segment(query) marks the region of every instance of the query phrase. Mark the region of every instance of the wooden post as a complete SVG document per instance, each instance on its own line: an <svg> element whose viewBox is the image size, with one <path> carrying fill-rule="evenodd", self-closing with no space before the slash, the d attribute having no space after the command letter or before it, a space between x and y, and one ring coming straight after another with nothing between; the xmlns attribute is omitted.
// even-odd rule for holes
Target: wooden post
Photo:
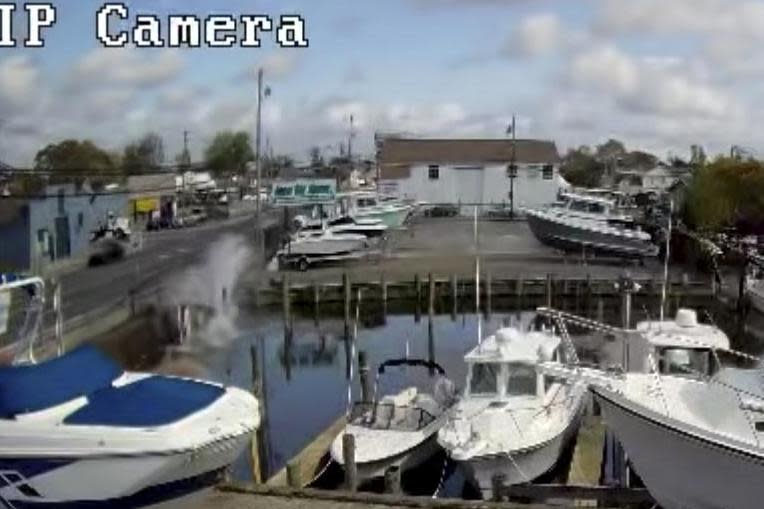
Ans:
<svg viewBox="0 0 764 509"><path fill-rule="evenodd" d="M492 478L492 497L493 501L498 502L503 501L503 494L506 477L504 474L496 473Z"/></svg>
<svg viewBox="0 0 764 509"><path fill-rule="evenodd" d="M428 315L432 316L434 315L435 295L435 282L433 274L429 272L428 279Z"/></svg>
<svg viewBox="0 0 764 509"><path fill-rule="evenodd" d="M458 312L458 281L456 275L452 275L450 285L451 283L452 306L451 317L452 321L456 321L457 316Z"/></svg>
<svg viewBox="0 0 764 509"><path fill-rule="evenodd" d="M601 296L597 298L597 316L596 320L601 323L604 323L604 302Z"/></svg>
<svg viewBox="0 0 764 509"><path fill-rule="evenodd" d="M267 471L267 456L265 439L265 435L259 431L265 429L264 422L265 418L264 391L264 384L260 367L257 346L253 343L250 347L252 390L253 394L258 401L261 424L257 431L252 435L251 452L253 481L257 484L264 483L266 479Z"/></svg>
<svg viewBox="0 0 764 509"><path fill-rule="evenodd" d="M592 294L591 283L591 274L587 272L586 276L585 287L584 292L585 290L584 298L585 316L590 317L591 309L591 298Z"/></svg>
<svg viewBox="0 0 764 509"><path fill-rule="evenodd" d="M351 303L351 285L349 276L346 271L342 276L344 295L344 337L345 341L349 341L350 337L350 325Z"/></svg>
<svg viewBox="0 0 764 509"><path fill-rule="evenodd" d="M434 329L435 298L435 282L433 274L429 272L428 297L428 360L435 363ZM429 374L434 375L434 371L431 369Z"/></svg>
<svg viewBox="0 0 764 509"><path fill-rule="evenodd" d="M380 279L381 292L382 310L383 323L386 323L388 293L388 291L386 278L384 273L382 273Z"/></svg>
<svg viewBox="0 0 764 509"><path fill-rule="evenodd" d="M716 299L718 295L718 288L716 274L712 272L711 277L711 289L713 298Z"/></svg>
<svg viewBox="0 0 764 509"><path fill-rule="evenodd" d="M546 276L545 290L546 302L546 307L552 308L553 302L553 283L552 274L548 273Z"/></svg>
<svg viewBox="0 0 764 509"><path fill-rule="evenodd" d="M289 279L288 274L284 274L282 278L282 310L284 325L284 337L286 341L291 337L291 319Z"/></svg>
<svg viewBox="0 0 764 509"><path fill-rule="evenodd" d="M357 491L357 469L355 461L355 440L354 435L345 433L342 438L342 450L344 465L344 486L345 490L353 492Z"/></svg>
<svg viewBox="0 0 764 509"><path fill-rule="evenodd" d="M486 290L486 307L485 311L486 319L489 320L491 319L492 307L492 281L490 272L486 272L485 280Z"/></svg>
<svg viewBox="0 0 764 509"><path fill-rule="evenodd" d="M385 493L392 494L397 494L401 493L401 474L399 466L391 466L385 471L384 476L384 489Z"/></svg>
<svg viewBox="0 0 764 509"><path fill-rule="evenodd" d="M319 326L320 310L320 287L318 282L314 281L313 284L314 321L317 328Z"/></svg>
<svg viewBox="0 0 764 509"><path fill-rule="evenodd" d="M359 375L361 388L362 400L363 403L371 403L371 390L369 376L370 371L366 352L361 349L358 353L358 357Z"/></svg>
<svg viewBox="0 0 764 509"><path fill-rule="evenodd" d="M298 461L293 459L287 463L286 469L287 477L287 483L289 487L298 489L302 488L302 484L300 472L300 466Z"/></svg>
<svg viewBox="0 0 764 509"><path fill-rule="evenodd" d="M420 277L418 273L417 273L414 280L415 292L415 321L416 323L420 322L421 318L421 286Z"/></svg>

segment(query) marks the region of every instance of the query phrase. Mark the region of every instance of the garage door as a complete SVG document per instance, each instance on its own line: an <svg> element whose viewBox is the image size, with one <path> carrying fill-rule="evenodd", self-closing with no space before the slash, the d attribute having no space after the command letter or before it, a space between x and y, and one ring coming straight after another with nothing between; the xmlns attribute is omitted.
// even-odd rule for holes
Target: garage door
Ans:
<svg viewBox="0 0 764 509"><path fill-rule="evenodd" d="M483 186L484 170L481 168L457 168L455 171L455 182L456 188L455 199L463 203L475 204L483 202ZM461 213L467 215L472 215L475 206L471 205L462 207Z"/></svg>

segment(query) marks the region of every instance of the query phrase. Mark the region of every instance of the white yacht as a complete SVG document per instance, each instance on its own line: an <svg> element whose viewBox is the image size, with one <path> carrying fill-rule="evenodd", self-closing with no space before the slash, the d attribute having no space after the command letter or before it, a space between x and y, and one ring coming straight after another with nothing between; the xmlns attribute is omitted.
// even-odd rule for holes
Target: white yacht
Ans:
<svg viewBox="0 0 764 509"><path fill-rule="evenodd" d="M369 239L378 239L384 236L387 232L389 228L379 219L368 218L362 219L357 219L347 215L341 215L333 218L317 219L310 220L303 216L297 216L294 221L297 227L299 232L313 232L326 230L334 234L352 234L363 235Z"/></svg>
<svg viewBox="0 0 764 509"><path fill-rule="evenodd" d="M630 347L631 361L626 372L588 368L569 369L550 363L540 368L549 374L587 382L600 403L606 424L615 434L623 446L634 468L660 506L666 509L704 508L713 509L739 509L759 507L764 496L764 403L760 363L758 359L729 350L728 337L715 326L699 324L694 310L681 309L675 320L642 322L632 331L622 331Z"/></svg>
<svg viewBox="0 0 764 509"><path fill-rule="evenodd" d="M86 346L44 362L26 363L33 355L35 339L33 334L26 349L19 349L15 364L0 367L0 505L4 507L81 507L94 508L168 506L189 507L190 499L215 485L251 440L251 434L259 424L258 403L252 395L240 389L197 380L123 371L116 363L92 346ZM32 287L31 299L44 300L44 285L40 279L31 278L0 284L0 292L20 287Z"/></svg>
<svg viewBox="0 0 764 509"><path fill-rule="evenodd" d="M347 254L365 249L368 245L368 240L366 236L361 234L338 234L320 227L315 228L309 227L297 232L282 250L283 254L291 256L326 256Z"/></svg>
<svg viewBox="0 0 764 509"><path fill-rule="evenodd" d="M588 251L626 257L643 258L657 255L658 249L648 233L640 230L631 217L616 213L616 203L612 200L597 196L591 196L580 194L567 193L561 196L561 200L549 206L524 210L531 231L542 243L565 250Z"/></svg>
<svg viewBox="0 0 764 509"><path fill-rule="evenodd" d="M332 459L340 465L344 465L342 442L343 434L352 434L355 438L355 456L359 480L364 481L383 476L389 467L398 466L402 472L421 465L438 451L437 434L457 400L453 384L445 376L445 371L437 363L416 359L393 359L382 363L378 369L373 403L356 403L347 426L333 442L330 451ZM432 394L420 392L413 386L405 388L397 394L385 396L378 400L379 377L385 370L397 366L422 367L437 373Z"/></svg>
<svg viewBox="0 0 764 509"><path fill-rule="evenodd" d="M375 192L364 191L346 193L337 195L337 198L346 214L357 220L370 219L378 219L385 225L391 228L398 228L402 226L414 208L410 205L394 197L382 195Z"/></svg>
<svg viewBox="0 0 764 509"><path fill-rule="evenodd" d="M567 356L561 347L561 337L547 330L526 332L516 328L502 328L464 356L468 366L467 383L463 397L437 438L451 458L463 466L469 479L479 488L484 498L492 497L492 480L495 475L502 475L505 485L529 482L549 471L555 466L563 449L576 432L587 385L573 381L569 383L540 373L536 368L538 363L548 361L563 362Z"/></svg>

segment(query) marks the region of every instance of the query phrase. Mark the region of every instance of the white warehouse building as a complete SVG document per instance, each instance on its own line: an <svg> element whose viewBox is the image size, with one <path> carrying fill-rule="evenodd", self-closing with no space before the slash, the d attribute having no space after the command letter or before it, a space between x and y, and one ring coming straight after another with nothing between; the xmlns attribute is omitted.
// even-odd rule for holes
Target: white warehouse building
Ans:
<svg viewBox="0 0 764 509"><path fill-rule="evenodd" d="M522 139L514 141L507 139L415 139L391 137L380 140L378 145L379 187L381 191L401 197L427 203L477 204L510 206L511 194L514 198L514 209L542 205L554 201L560 189L568 186L559 174L559 156L554 142L550 141ZM516 172L510 171L514 159Z"/></svg>

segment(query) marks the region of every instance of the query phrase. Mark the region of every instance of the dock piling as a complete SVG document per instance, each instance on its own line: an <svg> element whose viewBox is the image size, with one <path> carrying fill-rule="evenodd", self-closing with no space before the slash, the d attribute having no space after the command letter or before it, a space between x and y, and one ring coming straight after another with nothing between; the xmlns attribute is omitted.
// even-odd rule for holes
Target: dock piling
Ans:
<svg viewBox="0 0 764 509"><path fill-rule="evenodd" d="M553 304L553 278L551 273L547 273L546 278L545 284L545 288L546 308L552 308Z"/></svg>
<svg viewBox="0 0 764 509"><path fill-rule="evenodd" d="M383 323L386 323L387 310L388 290L386 277L384 271L380 277L381 296L382 306L382 315Z"/></svg>
<svg viewBox="0 0 764 509"><path fill-rule="evenodd" d="M491 319L492 307L492 281L490 272L486 272L485 282L486 288L486 306L485 311L486 319L489 320Z"/></svg>
<svg viewBox="0 0 764 509"><path fill-rule="evenodd" d="M358 353L359 376L361 388L362 403L371 403L371 389L369 377L370 367L369 369L367 353L361 349Z"/></svg>
<svg viewBox="0 0 764 509"><path fill-rule="evenodd" d="M357 491L357 467L355 461L355 440L354 435L347 433L342 436L342 447L344 466L344 488L348 491L354 492Z"/></svg>
<svg viewBox="0 0 764 509"><path fill-rule="evenodd" d="M421 283L419 274L417 273L414 280L415 294L415 322L419 323L421 319Z"/></svg>
<svg viewBox="0 0 764 509"><path fill-rule="evenodd" d="M456 321L457 316L458 312L458 281L456 275L452 275L450 281L451 288L452 304L451 317L452 321Z"/></svg>
<svg viewBox="0 0 764 509"><path fill-rule="evenodd" d="M289 487L298 489L302 487L302 483L300 471L300 466L298 462L294 460L288 462L286 468L287 478L287 482Z"/></svg>
<svg viewBox="0 0 764 509"><path fill-rule="evenodd" d="M345 341L349 341L350 337L350 330L351 286L350 279L348 273L344 272L342 276L343 289L344 295L344 337Z"/></svg>
<svg viewBox="0 0 764 509"><path fill-rule="evenodd" d="M284 325L284 336L286 342L291 338L291 309L289 281L288 274L284 274L282 278L282 310Z"/></svg>
<svg viewBox="0 0 764 509"><path fill-rule="evenodd" d="M320 286L315 280L313 283L313 293L314 315L314 323L317 328L319 324L320 310Z"/></svg>
<svg viewBox="0 0 764 509"><path fill-rule="evenodd" d="M401 489L401 474L399 466L391 466L385 471L384 476L384 489L385 493L392 494L400 494L402 490Z"/></svg>
<svg viewBox="0 0 764 509"><path fill-rule="evenodd" d="M503 493L505 486L506 476L500 473L496 473L492 478L492 498L494 502L499 502L503 500Z"/></svg>

